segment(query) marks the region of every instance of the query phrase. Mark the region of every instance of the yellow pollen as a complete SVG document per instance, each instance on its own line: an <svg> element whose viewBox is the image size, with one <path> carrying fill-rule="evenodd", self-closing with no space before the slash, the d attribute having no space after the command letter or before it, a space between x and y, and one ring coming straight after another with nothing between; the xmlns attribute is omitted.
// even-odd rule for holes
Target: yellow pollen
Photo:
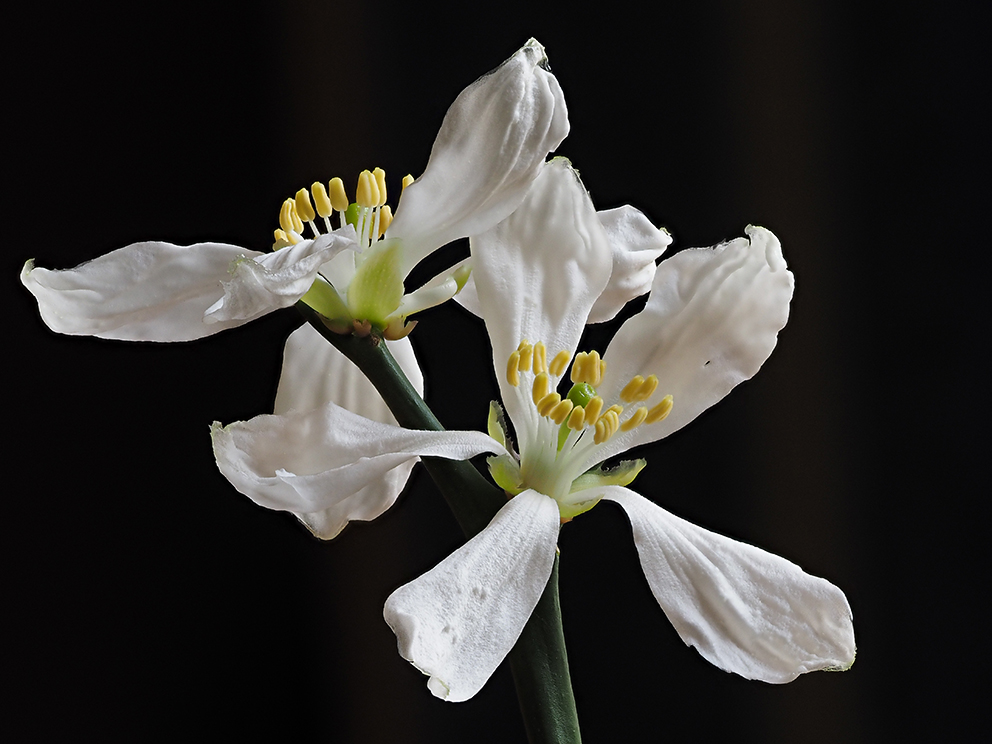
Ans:
<svg viewBox="0 0 992 744"><path fill-rule="evenodd" d="M536 406L550 391L550 381L547 372L541 372L535 376L532 391L532 399Z"/></svg>
<svg viewBox="0 0 992 744"><path fill-rule="evenodd" d="M387 199L387 195L385 179L385 173L383 169L377 166L372 172L378 191L378 197L377 206L381 206L385 204Z"/></svg>
<svg viewBox="0 0 992 744"><path fill-rule="evenodd" d="M556 377L561 377L567 367L571 357L570 353L565 350L561 350L553 359L549 366L549 371Z"/></svg>
<svg viewBox="0 0 992 744"><path fill-rule="evenodd" d="M620 392L620 398L625 402L630 402L634 400L636 395L645 381L643 377L639 375L635 375Z"/></svg>
<svg viewBox="0 0 992 744"><path fill-rule="evenodd" d="M311 204L309 192L305 188L301 188L295 195L295 204L297 213L303 222L310 222L315 219L316 214Z"/></svg>
<svg viewBox="0 0 992 744"><path fill-rule="evenodd" d="M390 206L388 205L383 205L379 211L379 229L377 237L381 237L387 229L393 218Z"/></svg>
<svg viewBox="0 0 992 744"><path fill-rule="evenodd" d="M561 397L559 393L555 392L551 392L541 399L537 405L539 415L546 416L561 402Z"/></svg>
<svg viewBox="0 0 992 744"><path fill-rule="evenodd" d="M533 347L533 370L535 374L538 374L547 372L548 368L546 356L546 347L544 343L539 341Z"/></svg>
<svg viewBox="0 0 992 744"><path fill-rule="evenodd" d="M515 351L510 354L507 364L507 380L512 386L517 387L520 382L518 367L520 360L520 356L519 352Z"/></svg>
<svg viewBox="0 0 992 744"><path fill-rule="evenodd" d="M635 411L634 415L620 426L621 431L629 431L635 428L644 422L648 414L648 409L645 407L640 407Z"/></svg>
<svg viewBox="0 0 992 744"><path fill-rule="evenodd" d="M575 406L570 413L567 424L569 428L575 431L580 431L584 426L584 418L585 412L583 406Z"/></svg>
<svg viewBox="0 0 992 744"><path fill-rule="evenodd" d="M594 426L598 420L605 404L605 402L603 398L597 395L593 397L585 407L585 421L590 426Z"/></svg>
<svg viewBox="0 0 992 744"><path fill-rule="evenodd" d="M280 228L287 233L293 232L302 233L303 229L303 224L296 210L295 199L286 199L283 203L280 212L279 220Z"/></svg>
<svg viewBox="0 0 992 744"><path fill-rule="evenodd" d="M411 174L408 174L402 178L402 189L404 189L408 186L413 183L415 179Z"/></svg>
<svg viewBox="0 0 992 744"><path fill-rule="evenodd" d="M316 209L317 214L323 218L329 217L333 211L332 205L324 185L320 182L314 182L311 187L311 191Z"/></svg>
<svg viewBox="0 0 992 744"><path fill-rule="evenodd" d="M329 181L328 187L331 204L335 211L343 212L347 210L349 205L349 201L345 189L343 181L340 177L335 177Z"/></svg>
<svg viewBox="0 0 992 744"><path fill-rule="evenodd" d="M673 407L673 395L666 395L660 402L649 410L645 419L645 423L650 424L656 423L661 421L669 415Z"/></svg>
<svg viewBox="0 0 992 744"><path fill-rule="evenodd" d="M548 415L555 423L559 425L563 423L569 415L574 406L571 400L564 399L557 404Z"/></svg>

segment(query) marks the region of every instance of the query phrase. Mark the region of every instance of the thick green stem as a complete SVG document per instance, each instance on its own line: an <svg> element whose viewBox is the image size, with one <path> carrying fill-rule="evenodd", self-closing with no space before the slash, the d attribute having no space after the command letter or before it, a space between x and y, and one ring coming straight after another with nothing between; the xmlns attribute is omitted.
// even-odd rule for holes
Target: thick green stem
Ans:
<svg viewBox="0 0 992 744"><path fill-rule="evenodd" d="M529 741L533 744L573 744L580 741L578 722L568 669L558 596L558 560L556 556L551 576L543 594L510 655L514 678ZM296 307L311 325L355 364L369 379L379 392L400 425L408 428L439 431L443 427L411 384L380 338L373 334L363 337L336 333L325 325L322 316L301 301ZM467 537L472 537L484 528L506 501L505 494L486 480L470 462L424 457L423 461Z"/></svg>

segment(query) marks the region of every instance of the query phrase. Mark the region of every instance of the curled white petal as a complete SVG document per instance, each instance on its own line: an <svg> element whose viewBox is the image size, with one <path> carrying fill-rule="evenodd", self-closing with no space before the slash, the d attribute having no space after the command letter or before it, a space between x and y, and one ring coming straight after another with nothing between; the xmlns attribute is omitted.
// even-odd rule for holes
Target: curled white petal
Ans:
<svg viewBox="0 0 992 744"><path fill-rule="evenodd" d="M700 654L714 665L744 677L772 683L786 683L809 671L848 668L854 661L856 651L851 610L844 593L828 581L805 573L799 566L763 550L700 528L667 512L629 489L614 486L605 488L603 497L619 503L629 516L640 561L652 592L685 644L696 647Z"/></svg>
<svg viewBox="0 0 992 744"><path fill-rule="evenodd" d="M325 260L340 247L338 243L307 241L284 252L265 254L226 244L208 242L183 247L163 242L146 242L129 245L67 270L51 270L35 267L33 260L26 263L21 275L22 282L37 298L42 318L51 329L60 333L136 341L185 341L200 338L242 324L265 313L291 304L309 289L321 260ZM233 297L227 311L214 313L208 320L204 315L225 302L226 293ZM252 285L245 293L237 286L239 275ZM238 267L232 277L232 266Z"/></svg>
<svg viewBox="0 0 992 744"><path fill-rule="evenodd" d="M354 248L354 232L350 228L327 234L253 258L238 259L229 269L230 276L222 282L223 296L204 313L204 323L247 322L275 309L291 306L310 289L321 266L346 248Z"/></svg>
<svg viewBox="0 0 992 744"><path fill-rule="evenodd" d="M421 577L397 589L385 602L384 618L397 636L399 653L431 678L427 686L437 697L453 702L468 700L478 692L515 644L546 586L552 570L559 527L559 510L553 499L529 489L509 500L485 529Z"/></svg>
<svg viewBox="0 0 992 744"><path fill-rule="evenodd" d="M527 445L528 428L536 423L537 412L530 400L530 390L510 386L506 379L506 360L522 339L545 342L550 357L563 349L574 353L590 310L610 278L612 258L609 242L590 199L574 170L566 160L557 158L545 164L522 205L497 227L471 239L473 273L480 307L492 344L496 372L507 412L516 427L522 451Z"/></svg>
<svg viewBox="0 0 992 744"><path fill-rule="evenodd" d="M617 208L599 212L599 217L609 240L613 253L613 267L609 282L590 312L587 323L597 323L611 320L631 300L649 291L652 285L656 270L656 262L673 240L666 230L655 227L640 210L627 205Z"/></svg>
<svg viewBox="0 0 992 744"><path fill-rule="evenodd" d="M361 371L309 325L305 324L292 333L286 343L283 365L273 411L276 415L316 409L330 402L374 421L390 424L397 423L382 398ZM394 503L405 486L416 459L412 459L386 472L381 479L372 481L359 491L328 508L319 512L297 513L297 517L317 536L323 539L333 539L350 520L373 520ZM423 395L423 376L408 338L385 342L417 391Z"/></svg>
<svg viewBox="0 0 992 744"><path fill-rule="evenodd" d="M722 398L736 385L754 375L775 348L778 333L787 322L794 285L793 275L787 269L779 241L771 232L759 227L747 227L747 239L740 238L711 248L691 249L679 253L659 264L645 309L624 323L603 354L608 366L598 392L607 400L617 399L621 390L633 376L655 374L660 381L652 398L644 402L650 407L671 393L675 404L669 416L660 422L619 433L597 452L599 461L637 445L660 439L685 425Z"/></svg>
<svg viewBox="0 0 992 744"><path fill-rule="evenodd" d="M239 491L266 508L306 514L339 508L344 500L379 482L393 470L424 455L463 460L485 452L503 453L503 448L482 432L432 431L411 430L374 421L346 410L333 403L328 403L320 408L277 415L265 415L223 427L216 422L211 429L215 456L219 469Z"/></svg>
<svg viewBox="0 0 992 744"><path fill-rule="evenodd" d="M555 77L548 70L544 48L533 38L505 63L461 92L446 114L424 173L404 190L387 236L403 239L404 275L430 252L451 241L487 230L510 214L520 204L545 157L559 145L569 131L564 97Z"/></svg>

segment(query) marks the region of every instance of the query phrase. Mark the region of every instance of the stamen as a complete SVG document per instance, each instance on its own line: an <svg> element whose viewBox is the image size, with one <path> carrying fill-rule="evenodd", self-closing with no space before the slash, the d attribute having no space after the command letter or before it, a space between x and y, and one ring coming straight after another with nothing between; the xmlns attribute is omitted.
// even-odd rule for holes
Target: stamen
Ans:
<svg viewBox="0 0 992 744"><path fill-rule="evenodd" d="M600 354L594 350L589 353L585 364L583 370L585 377L584 381L596 388L602 381L601 363Z"/></svg>
<svg viewBox="0 0 992 744"><path fill-rule="evenodd" d="M546 347L544 343L540 341L533 345L533 370L535 374L538 374L547 372L548 368L546 357Z"/></svg>
<svg viewBox="0 0 992 744"><path fill-rule="evenodd" d="M509 356L507 364L507 380L512 386L516 387L520 384L520 379L518 371L518 367L520 360L520 352L514 351Z"/></svg>
<svg viewBox="0 0 992 744"><path fill-rule="evenodd" d="M532 399L536 406L550 391L550 381L547 372L541 372L535 376L532 391Z"/></svg>
<svg viewBox="0 0 992 744"><path fill-rule="evenodd" d="M378 238L382 236L386 231L393 218L393 216L389 205L383 205L379 211L379 224L376 237Z"/></svg>
<svg viewBox="0 0 992 744"><path fill-rule="evenodd" d="M585 408L585 417L586 423L590 426L595 426L602 412L605 402L603 398L597 395L591 399Z"/></svg>
<svg viewBox="0 0 992 744"><path fill-rule="evenodd" d="M518 351L520 356L519 371L530 371L532 366L533 352L533 346L525 339L519 344Z"/></svg>
<svg viewBox="0 0 992 744"><path fill-rule="evenodd" d="M626 432L635 428L644 422L648 414L648 409L645 407L639 407L635 412L633 416L626 421L620 426L620 430Z"/></svg>
<svg viewBox="0 0 992 744"><path fill-rule="evenodd" d="M635 400L635 396L641 388L645 381L643 377L639 375L636 375L630 380L620 393L621 400L628 403Z"/></svg>
<svg viewBox="0 0 992 744"><path fill-rule="evenodd" d="M331 204L334 210L340 212L345 212L349 206L349 201L347 197L343 181L340 177L335 177L329 181L328 187Z"/></svg>
<svg viewBox="0 0 992 744"><path fill-rule="evenodd" d="M673 408L673 395L667 395L655 406L649 411L645 419L645 424L651 424L659 422L666 418Z"/></svg>
<svg viewBox="0 0 992 744"><path fill-rule="evenodd" d="M306 188L302 188L295 194L295 205L297 214L303 222L312 223L316 215L310 201L310 195Z"/></svg>
<svg viewBox="0 0 992 744"><path fill-rule="evenodd" d="M372 172L378 191L379 197L376 206L382 206L386 203L387 195L384 170L378 166Z"/></svg>
<svg viewBox="0 0 992 744"><path fill-rule="evenodd" d="M402 178L402 189L404 189L415 181L414 177L410 174L408 174Z"/></svg>
<svg viewBox="0 0 992 744"><path fill-rule="evenodd" d="M571 357L570 353L566 350L562 350L555 356L549 366L550 373L556 377L561 377L567 367Z"/></svg>
<svg viewBox="0 0 992 744"><path fill-rule="evenodd" d="M333 213L333 209L331 201L324 186L321 182L314 182L311 187L312 196L316 207L316 211L319 216L326 219Z"/></svg>
<svg viewBox="0 0 992 744"><path fill-rule="evenodd" d="M561 425L569 415L575 405L569 399L563 399L551 411L549 416L556 424Z"/></svg>
<svg viewBox="0 0 992 744"><path fill-rule="evenodd" d="M585 409L581 406L575 406L572 410L567 423L568 428L579 432L584 426Z"/></svg>
<svg viewBox="0 0 992 744"><path fill-rule="evenodd" d="M540 416L548 416L552 410L561 402L561 397L559 393L555 392L551 392L541 399L537 405L537 409Z"/></svg>
<svg viewBox="0 0 992 744"><path fill-rule="evenodd" d="M651 375L644 380L644 381L636 392L632 399L634 401L644 401L650 398L658 387L658 379L655 375Z"/></svg>
<svg viewBox="0 0 992 744"><path fill-rule="evenodd" d="M360 207L371 208L374 204L376 200L373 194L374 183L370 171L364 170L360 173L356 193L356 202Z"/></svg>
<svg viewBox="0 0 992 744"><path fill-rule="evenodd" d="M286 234L293 232L300 234L303 230L303 224L297 213L294 199L286 199L283 203L280 212L279 221L280 227Z"/></svg>
<svg viewBox="0 0 992 744"><path fill-rule="evenodd" d="M583 372L588 354L585 352L578 352L575 356L571 371L570 378L573 383L577 383L585 381Z"/></svg>

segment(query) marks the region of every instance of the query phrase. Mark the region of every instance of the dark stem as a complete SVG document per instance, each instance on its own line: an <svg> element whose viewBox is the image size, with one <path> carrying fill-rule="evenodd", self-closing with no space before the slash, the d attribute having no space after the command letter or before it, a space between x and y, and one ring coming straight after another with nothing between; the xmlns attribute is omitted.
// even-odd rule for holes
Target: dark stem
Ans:
<svg viewBox="0 0 992 744"><path fill-rule="evenodd" d="M569 676L558 596L558 556L544 592L509 657L529 741L533 744L571 744L580 742L577 714ZM307 322L355 364L375 386L400 425L406 428L441 431L443 427L409 381L381 338L373 333L364 337L336 333L325 324L322 316L303 302L298 302L297 307ZM492 484L469 462L430 457L424 457L423 461L466 536L470 538L482 530L507 500L503 491Z"/></svg>

